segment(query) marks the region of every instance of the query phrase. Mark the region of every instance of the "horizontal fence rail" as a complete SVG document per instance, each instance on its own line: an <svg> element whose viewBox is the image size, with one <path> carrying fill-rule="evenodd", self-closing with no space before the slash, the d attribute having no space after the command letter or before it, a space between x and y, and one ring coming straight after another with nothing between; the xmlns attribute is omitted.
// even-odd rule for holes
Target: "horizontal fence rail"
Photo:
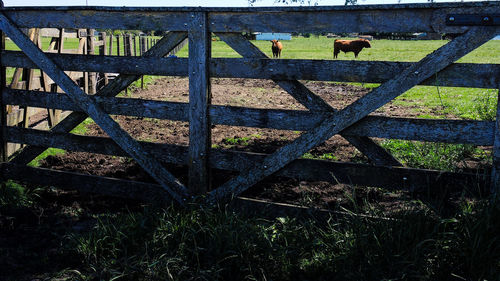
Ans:
<svg viewBox="0 0 500 281"><path fill-rule="evenodd" d="M414 64L409 62L359 61L300 60L246 59L212 58L210 62L210 77L292 80L381 83L386 82L400 72ZM188 58L154 58L132 57L115 57L111 56L99 57L65 54L61 55L49 54L48 57L58 64L63 70L114 73L121 73L135 75L188 76ZM452 65L423 81L420 85L428 85L483 88L497 88L500 82L500 64L484 64L458 63ZM29 68L37 68L22 52L10 51L4 51L2 55L2 66Z"/></svg>
<svg viewBox="0 0 500 281"><path fill-rule="evenodd" d="M342 132L346 135L438 142L449 143L466 143L480 145L493 145L493 138L494 121L454 120L431 120L408 118L395 118L375 116L368 116L360 122ZM257 109L241 107L223 106L212 105L209 110L210 118L213 124L276 129L298 131L307 131L317 126L325 119L332 115L327 113L313 113L309 111L266 109ZM94 97L95 102L105 110L108 114L172 120L179 121L189 121L188 114L188 104L184 103L122 98ZM81 110L68 97L59 94L5 89L3 95L4 102L9 103L37 107L50 108L77 111ZM12 142L26 143L27 139L21 141L8 140Z"/></svg>
<svg viewBox="0 0 500 281"><path fill-rule="evenodd" d="M201 8L141 8L65 7L31 8L5 8L4 12L18 27L83 28L106 29L187 31L188 24L191 20L192 13L205 12L209 13L208 22L209 32L309 32L313 33L330 32L428 32L451 33L462 32L468 29L461 26L446 26L447 15L451 13L476 14L476 13L487 14L498 10L497 3L483 3L438 4L390 5L381 5L349 7L254 8L207 9Z"/></svg>
<svg viewBox="0 0 500 281"><path fill-rule="evenodd" d="M497 171L500 167L500 135L496 121L414 119L373 115L374 111L415 85L498 89L500 84L500 64L455 63L459 58L500 33L500 23L459 25L450 23L450 15L473 14L477 16L500 14L500 2L460 3L351 6L335 7L241 8L122 8L100 7L14 7L1 9L0 26L16 43L21 42L21 51L0 50L0 64L1 68L43 69L67 92L63 94L46 89L38 90L28 84L22 89L2 85L0 99L3 117L6 105L15 105L26 109L32 107L66 111L67 117L47 130L17 127L2 117L1 142L23 144L27 147L0 165L4 178L66 187L124 197L133 197L146 200L156 196L166 201L173 199L182 204L191 196L206 194L209 202L234 197L269 175L312 181L322 181L416 191L427 188L458 188L470 186L498 190L500 180ZM241 32L274 32L343 33L360 32L411 33L416 32L451 33L458 37L418 62L359 61L284 59L271 59L241 36ZM447 172L405 167L370 138L394 139L493 146L493 168L469 173ZM55 50L42 53L23 35L19 28L57 28L44 31L54 37L62 35L64 29L169 30L161 40L149 43L142 39L122 38L129 51L127 57L108 55L112 52L68 54ZM156 183L142 183L24 166L41 152L45 147L134 158L155 179ZM272 79L308 110L262 109L211 104L211 77L227 78ZM211 125L222 125L300 131L304 132L300 137L271 154L241 152L210 148ZM117 115L189 122L190 141L188 146L137 141L116 125L109 115ZM143 75L176 76L189 77L189 103L172 102L115 97ZM346 82L380 83L380 86L344 109L335 109L302 84L299 80ZM374 165L302 159L301 155L320 144L337 132L366 156ZM64 72L115 74L116 78L87 95ZM77 136L68 132L90 115L109 137ZM239 58L211 58L211 33L215 34L243 57ZM219 187L210 187L211 169L229 171L238 175ZM187 166L189 170L187 187L165 169L167 164ZM189 58L166 57L184 46L189 39ZM96 37L87 35L90 46L112 50L104 38L95 45ZM83 33L75 31L70 37L79 38ZM133 56L130 50L138 50L141 56Z"/></svg>

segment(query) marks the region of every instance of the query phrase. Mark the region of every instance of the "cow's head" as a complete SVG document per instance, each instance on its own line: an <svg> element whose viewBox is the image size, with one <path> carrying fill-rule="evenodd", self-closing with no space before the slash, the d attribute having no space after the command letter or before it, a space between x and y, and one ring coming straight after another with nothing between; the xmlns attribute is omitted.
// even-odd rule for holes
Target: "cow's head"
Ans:
<svg viewBox="0 0 500 281"><path fill-rule="evenodd" d="M365 48L371 48L371 45L369 40L365 39L358 39L362 41L362 46Z"/></svg>

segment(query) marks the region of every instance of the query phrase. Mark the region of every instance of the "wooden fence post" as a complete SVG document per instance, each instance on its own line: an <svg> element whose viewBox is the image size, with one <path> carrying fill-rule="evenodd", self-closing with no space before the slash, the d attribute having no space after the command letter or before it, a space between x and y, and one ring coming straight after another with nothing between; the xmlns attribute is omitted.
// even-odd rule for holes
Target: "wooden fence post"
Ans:
<svg viewBox="0 0 500 281"><path fill-rule="evenodd" d="M491 192L494 197L499 196L500 188L500 84L499 87L497 107L497 112L495 122L494 142L493 147L493 153L492 151L493 157L492 163L491 182Z"/></svg>
<svg viewBox="0 0 500 281"><path fill-rule="evenodd" d="M137 53L136 35L135 34L131 36L133 36L133 56L137 56L138 51Z"/></svg>
<svg viewBox="0 0 500 281"><path fill-rule="evenodd" d="M208 15L204 12L193 12L190 17L191 20L188 26L189 50L189 118L190 126L189 132L190 136L189 143L189 190L191 194L201 194L206 193L209 188L210 182L208 156L211 146L211 132L209 116L209 107L211 100L211 92L210 85L209 68L211 52L211 46L210 33L208 29L207 19Z"/></svg>
<svg viewBox="0 0 500 281"><path fill-rule="evenodd" d="M112 32L109 36L109 48L108 55L113 55L113 36Z"/></svg>
<svg viewBox="0 0 500 281"><path fill-rule="evenodd" d="M141 56L145 53L147 52L147 37L145 36L141 36L139 37L140 47L140 52ZM144 77L142 74L141 79L141 89L144 89Z"/></svg>
<svg viewBox="0 0 500 281"><path fill-rule="evenodd" d="M99 35L99 41L103 42L100 44L103 44L99 46L99 54L100 56L104 56L108 55L107 40L107 36L106 32L101 32ZM108 77L106 73L100 73L99 77L103 77L101 78L104 79L104 85L108 84Z"/></svg>
<svg viewBox="0 0 500 281"><path fill-rule="evenodd" d="M116 37L117 41L117 56L120 56L120 39L121 35L119 33Z"/></svg>
<svg viewBox="0 0 500 281"><path fill-rule="evenodd" d="M87 55L94 55L95 53L95 38L94 34L95 30L93 29L88 29L88 39L87 43L88 43ZM88 94L95 94L97 91L97 85L96 73L94 72L90 72L89 75L89 83Z"/></svg>
<svg viewBox="0 0 500 281"><path fill-rule="evenodd" d="M0 148L0 162L7 162L8 158L7 143L5 140L5 132L7 124L7 108L3 100L3 92L6 85L6 67L1 64L2 57L0 55L0 123L2 127L0 131L0 139L1 143ZM4 32L0 29L0 51L4 52L5 48L5 36ZM0 1L0 9L3 9L3 3L4 2ZM5 180L2 178L2 183Z"/></svg>

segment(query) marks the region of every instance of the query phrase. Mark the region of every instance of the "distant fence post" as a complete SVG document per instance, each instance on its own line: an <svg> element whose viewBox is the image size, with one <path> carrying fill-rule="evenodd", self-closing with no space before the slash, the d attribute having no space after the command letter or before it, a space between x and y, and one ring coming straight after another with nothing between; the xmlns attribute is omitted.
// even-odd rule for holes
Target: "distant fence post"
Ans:
<svg viewBox="0 0 500 281"><path fill-rule="evenodd" d="M88 55L94 55L95 53L95 37L94 35L95 29L88 29L87 32L88 39L87 43L88 47L87 52ZM97 84L96 73L94 72L89 72L89 79L88 94L95 94L97 91Z"/></svg>
<svg viewBox="0 0 500 281"><path fill-rule="evenodd" d="M497 107L497 112L495 122L494 140L493 149L492 171L491 174L491 193L495 196L499 196L500 188L500 84L499 86L498 98Z"/></svg>
<svg viewBox="0 0 500 281"><path fill-rule="evenodd" d="M100 43L99 48L99 54L100 56L104 56L108 55L107 42L107 36L106 32L101 32L99 35L99 39ZM104 85L108 84L108 78L106 73L100 73L100 75L98 76L102 77Z"/></svg>
<svg viewBox="0 0 500 281"><path fill-rule="evenodd" d="M109 49L108 53L109 55L113 55L113 35L112 32L109 36Z"/></svg>
<svg viewBox="0 0 500 281"><path fill-rule="evenodd" d="M1 143L0 148L0 162L7 162L8 159L7 154L8 154L7 149L7 143L5 140L5 131L7 127L7 108L3 100L3 95L4 89L6 85L6 67L1 64L2 57L0 55L0 115L0 123L2 127L0 131L0 139ZM0 50L2 53L5 49L5 36L4 32L0 29ZM2 7L0 9L4 8L3 7L3 2L0 2ZM4 180L2 177L2 183Z"/></svg>
<svg viewBox="0 0 500 281"><path fill-rule="evenodd" d="M121 34L117 34L116 36L117 42L117 56L120 56L120 40Z"/></svg>
<svg viewBox="0 0 500 281"><path fill-rule="evenodd" d="M189 189L191 194L203 194L207 192L210 184L209 167L208 163L211 139L211 132L209 116L209 107L211 100L209 69L211 50L210 34L207 24L207 13L203 12L193 12L190 16L191 20L188 26L189 50L189 60L188 64L189 78L189 153Z"/></svg>
<svg viewBox="0 0 500 281"><path fill-rule="evenodd" d="M137 56L137 47L136 40L136 36L135 34L131 36L133 36L133 56Z"/></svg>

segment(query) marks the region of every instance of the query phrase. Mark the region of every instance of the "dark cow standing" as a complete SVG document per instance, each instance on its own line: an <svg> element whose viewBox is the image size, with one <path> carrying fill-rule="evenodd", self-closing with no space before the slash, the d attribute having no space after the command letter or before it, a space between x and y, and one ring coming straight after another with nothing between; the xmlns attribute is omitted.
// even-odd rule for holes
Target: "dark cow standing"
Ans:
<svg viewBox="0 0 500 281"><path fill-rule="evenodd" d="M350 52L354 52L356 58L363 48L371 48L371 45L369 41L365 39L349 40L342 40L338 39L334 41L334 58L338 58L337 57L341 50L345 53Z"/></svg>
<svg viewBox="0 0 500 281"><path fill-rule="evenodd" d="M281 52L283 48L282 43L277 40L273 40L269 41L272 43L272 48L273 58L280 58L281 54Z"/></svg>

